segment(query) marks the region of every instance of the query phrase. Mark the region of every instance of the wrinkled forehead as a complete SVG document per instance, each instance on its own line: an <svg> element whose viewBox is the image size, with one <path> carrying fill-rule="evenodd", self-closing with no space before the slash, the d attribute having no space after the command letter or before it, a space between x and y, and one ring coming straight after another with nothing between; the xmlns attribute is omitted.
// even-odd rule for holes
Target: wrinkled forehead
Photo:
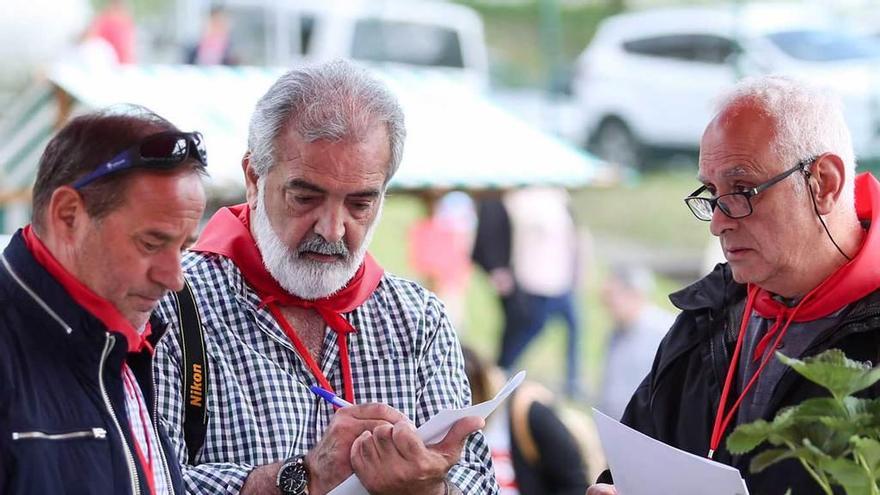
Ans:
<svg viewBox="0 0 880 495"><path fill-rule="evenodd" d="M777 156L774 144L776 129L774 120L761 110L751 107L743 107L735 105L718 114L707 127L701 140L698 177L704 182L716 180L766 176L779 172L783 166Z"/></svg>

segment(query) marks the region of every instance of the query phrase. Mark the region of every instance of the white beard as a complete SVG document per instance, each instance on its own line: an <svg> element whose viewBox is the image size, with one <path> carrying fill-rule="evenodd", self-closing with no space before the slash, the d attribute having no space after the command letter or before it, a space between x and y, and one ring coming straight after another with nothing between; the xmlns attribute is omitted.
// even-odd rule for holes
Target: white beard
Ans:
<svg viewBox="0 0 880 495"><path fill-rule="evenodd" d="M369 227L362 243L352 254L341 240L337 243L328 243L319 235L313 232L301 241L297 249L290 249L278 236L272 227L265 209L264 192L264 180L260 178L257 182L258 192L257 205L252 218L253 235L263 260L264 266L281 287L291 294L307 300L316 300L332 295L344 287L355 274L362 263L381 214L382 203L380 199L379 211ZM326 254L337 254L343 256L340 261L329 263L313 261L301 256L304 251L311 251Z"/></svg>

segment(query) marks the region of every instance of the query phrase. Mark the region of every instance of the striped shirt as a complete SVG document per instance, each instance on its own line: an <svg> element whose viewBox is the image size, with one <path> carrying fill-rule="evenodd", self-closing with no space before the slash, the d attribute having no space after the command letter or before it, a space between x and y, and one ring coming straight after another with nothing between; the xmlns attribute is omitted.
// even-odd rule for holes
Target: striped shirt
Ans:
<svg viewBox="0 0 880 495"><path fill-rule="evenodd" d="M212 254L188 253L183 260L184 271L198 303L204 327L210 377L207 404L209 418L205 442L193 465L189 465L182 427L184 413L176 308L170 296L161 303L159 313L170 326L167 334L157 346L155 358L156 391L160 416L168 429L190 493L238 493L252 468L307 453L321 439L334 413L333 407L312 394L307 385L315 383L308 367L298 356L287 336L245 281L239 269L229 259ZM386 273L369 300L345 316L358 331L348 337L356 403L379 402L396 408L419 425L443 409L467 407L471 399L458 340L439 300L421 286ZM492 472L489 450L481 433L469 438L460 460L450 471L447 479L467 494L496 494L498 490ZM335 332L326 331L318 364L334 389L342 391L343 385Z"/></svg>
<svg viewBox="0 0 880 495"><path fill-rule="evenodd" d="M169 482L170 476L166 471L165 462L163 458L164 453L156 431L151 421L146 403L141 390L131 370L126 364L122 366L122 375L125 394L125 407L131 430L136 445L133 454L142 465L145 472L152 473L153 479L152 486L154 495L164 495L172 493Z"/></svg>

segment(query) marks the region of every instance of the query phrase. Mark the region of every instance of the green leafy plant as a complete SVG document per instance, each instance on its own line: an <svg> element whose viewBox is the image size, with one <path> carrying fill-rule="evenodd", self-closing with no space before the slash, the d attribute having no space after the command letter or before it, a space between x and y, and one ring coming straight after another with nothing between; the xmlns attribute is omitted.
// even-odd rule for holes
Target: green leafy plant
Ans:
<svg viewBox="0 0 880 495"><path fill-rule="evenodd" d="M773 446L753 458L750 466L751 472L759 472L771 465L786 459L797 459L828 495L833 495L832 485L840 485L847 495L880 495L880 399L867 399L852 397L858 392L871 386L880 379L880 367L872 368L870 364L848 359L842 351L833 349L803 360L789 358L777 352L775 357L809 380L827 389L831 396L808 399L797 405L780 410L771 422L761 420L738 426L727 439L727 449L734 454L746 454L765 442Z"/></svg>

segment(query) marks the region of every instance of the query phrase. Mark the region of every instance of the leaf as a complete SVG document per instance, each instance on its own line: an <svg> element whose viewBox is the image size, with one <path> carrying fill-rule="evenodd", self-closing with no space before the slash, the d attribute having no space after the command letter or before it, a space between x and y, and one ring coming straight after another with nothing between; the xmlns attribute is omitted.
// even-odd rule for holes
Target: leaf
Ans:
<svg viewBox="0 0 880 495"><path fill-rule="evenodd" d="M868 438L855 436L851 440L854 450L854 454L863 458L875 476L875 478L880 470L880 441L873 438Z"/></svg>
<svg viewBox="0 0 880 495"><path fill-rule="evenodd" d="M777 358L809 380L829 390L836 399L841 400L846 396L864 389L872 385L880 379L880 367L872 369L869 363L848 359L844 353L838 349L830 349L816 356L807 358L803 360L789 358L776 351Z"/></svg>
<svg viewBox="0 0 880 495"><path fill-rule="evenodd" d="M753 458L750 464L750 471L753 473L759 473L771 465L786 459L798 458L798 450L780 449L770 449L760 453Z"/></svg>
<svg viewBox="0 0 880 495"><path fill-rule="evenodd" d="M737 455L749 452L762 443L766 441L771 429L771 424L764 420L758 420L751 423L740 425L728 436L726 441L727 449L733 454Z"/></svg>
<svg viewBox="0 0 880 495"><path fill-rule="evenodd" d="M728 450L735 455L748 453L764 442L774 447L757 454L751 461L750 468L751 472L759 472L774 464L787 459L797 459L845 490L847 495L870 495L877 492L877 479L880 475L880 398L870 399L857 398L850 396L876 383L880 378L880 367L873 369L870 364L848 359L840 350L831 350L805 360L791 359L777 352L777 358L806 378L829 390L833 397L820 397L808 399L797 405L780 410L771 422L760 420L737 427L727 439Z"/></svg>
<svg viewBox="0 0 880 495"><path fill-rule="evenodd" d="M859 406L853 405L853 411L846 407L846 403L842 404L838 401L830 397L820 397L805 400L796 406L797 408L795 415L799 419L817 420L826 417L838 417L845 418L858 413L856 409Z"/></svg>
<svg viewBox="0 0 880 495"><path fill-rule="evenodd" d="M814 465L820 465L835 458L831 456L811 442L809 438L804 438L802 442L803 450L798 450L799 457L809 462Z"/></svg>
<svg viewBox="0 0 880 495"><path fill-rule="evenodd" d="M844 488L847 495L870 495L874 481L863 468L851 460L844 458L838 458L821 463L821 468L825 471L830 474L834 482Z"/></svg>

